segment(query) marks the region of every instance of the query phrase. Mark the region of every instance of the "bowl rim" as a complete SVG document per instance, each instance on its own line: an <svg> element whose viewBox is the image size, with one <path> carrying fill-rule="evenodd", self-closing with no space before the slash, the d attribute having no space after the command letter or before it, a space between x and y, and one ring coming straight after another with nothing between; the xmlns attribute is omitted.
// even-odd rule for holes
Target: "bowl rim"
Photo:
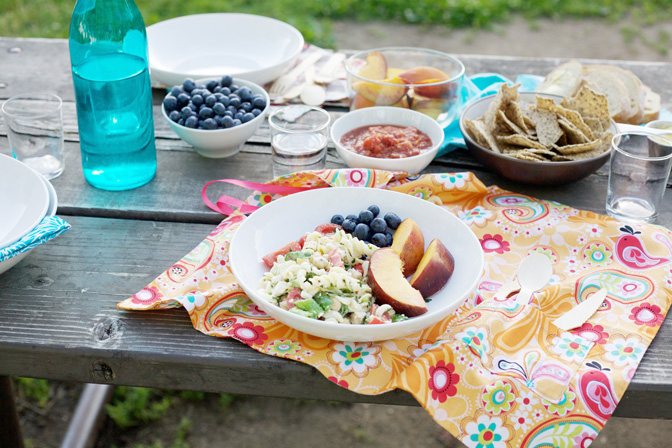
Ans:
<svg viewBox="0 0 672 448"><path fill-rule="evenodd" d="M381 80L374 80L360 76L352 71L350 67L351 62L363 55L367 55L372 52L397 51L401 52L405 51L410 52L415 52L428 53L448 59L457 64L459 68L458 73L448 79L432 83L412 84L405 84L408 86L413 86L420 85L424 87L440 85L456 82L464 77L466 70L463 62L455 56L436 50L416 47L398 46L393 46L389 47L381 47L357 52L348 58L344 66L347 74L363 81L384 85L396 86L399 84L393 83L388 83Z"/></svg>
<svg viewBox="0 0 672 448"><path fill-rule="evenodd" d="M266 100L266 106L258 116L246 123L241 123L241 125L235 126L230 128L206 129L189 128L171 120L166 112L162 100L161 107L162 114L171 126L176 126L180 129L188 130L189 132L204 133L211 134L218 131L227 131L244 128L248 125L256 122L258 118L263 118L265 114L269 109L271 105L269 96L265 89L256 83L239 78L233 78L232 84L233 83L247 84L248 88L250 85L260 89ZM197 83L204 81L216 80L218 77L208 77L206 78L200 78L193 81ZM164 100L170 93L170 89L164 97Z"/></svg>
<svg viewBox="0 0 672 448"><path fill-rule="evenodd" d="M490 155L502 160L511 161L525 165L540 166L540 162L518 159L499 153L493 151L483 147L473 139L466 128L465 117L468 111L476 104L486 101L490 101L497 95L494 93L481 98L476 99L468 104L461 113L459 121L459 128L465 140L470 142L480 150ZM611 153L611 149L591 158L571 161L559 161L548 163L541 162L544 167L556 166L557 167L570 167L600 160L609 157ZM530 94L539 95L546 98L557 99L562 99L563 97L559 95L549 94L531 91L522 91L518 93L529 95ZM618 129L614 120L610 118L611 127L616 131L614 135L618 134Z"/></svg>
<svg viewBox="0 0 672 448"><path fill-rule="evenodd" d="M330 129L330 137L336 148L344 150L356 157L360 158L364 161L374 162L375 161L399 161L399 163L406 161L415 161L426 157L433 152L437 151L443 142L443 138L439 141L432 140L433 145L425 151L420 154L413 156L395 159L387 158L381 158L366 156L355 152L341 144L339 140L335 139L333 133L337 123L348 115L353 114L361 115L369 113L373 113L372 109L378 110L382 109L395 111L396 113L409 114L413 116L421 116L423 120L426 119L427 123L433 123L429 125L438 129L442 135L444 130L437 121L426 115L420 112L412 110L388 106L377 106L373 107L358 109L348 112L335 120ZM359 127L376 125L377 124L366 124L360 126L354 127L343 133L344 134ZM378 125L385 125L385 123L379 123Z"/></svg>
<svg viewBox="0 0 672 448"><path fill-rule="evenodd" d="M256 14L241 13L233 12L211 12L213 13L190 14L172 18L157 22L151 25L147 26L147 32L149 35L150 29L156 30L160 28L160 25L170 25L176 22L193 19L199 17L211 16L212 17L216 16L239 17L244 16L264 21L275 22L287 28L290 33L298 37L298 42L297 49L289 54L290 55L279 62L254 70L249 70L242 73L258 73L268 69L274 67L287 63L298 56L302 52L305 45L305 39L302 34L297 28L286 22L275 18ZM173 73L179 73L161 68L157 68L160 70Z"/></svg>

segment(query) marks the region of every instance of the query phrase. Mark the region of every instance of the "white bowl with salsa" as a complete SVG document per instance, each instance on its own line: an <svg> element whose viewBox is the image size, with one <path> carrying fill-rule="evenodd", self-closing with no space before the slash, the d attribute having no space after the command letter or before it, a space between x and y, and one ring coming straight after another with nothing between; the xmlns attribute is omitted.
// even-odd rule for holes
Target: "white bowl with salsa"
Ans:
<svg viewBox="0 0 672 448"><path fill-rule="evenodd" d="M428 166L437 154L444 137L443 130L437 121L427 115L408 109L393 107L371 107L352 111L337 119L333 124L330 131L331 137L339 155L350 168L364 168L394 171L404 171L414 175Z"/></svg>

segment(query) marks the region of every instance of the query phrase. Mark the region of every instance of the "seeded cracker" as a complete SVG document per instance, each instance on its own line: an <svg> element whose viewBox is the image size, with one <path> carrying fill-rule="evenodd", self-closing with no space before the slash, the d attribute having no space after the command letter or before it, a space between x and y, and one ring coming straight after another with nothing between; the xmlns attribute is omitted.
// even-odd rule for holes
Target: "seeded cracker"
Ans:
<svg viewBox="0 0 672 448"><path fill-rule="evenodd" d="M558 120L558 124L564 131L566 138L566 145L581 144L587 143L593 140L590 139L573 124L567 120L563 117Z"/></svg>
<svg viewBox="0 0 672 448"><path fill-rule="evenodd" d="M507 132L512 132L515 134L525 134L526 132L524 131L514 123L508 119L505 113L501 110L499 110L495 118L495 126L496 134ZM503 130L505 132L499 132Z"/></svg>
<svg viewBox="0 0 672 448"><path fill-rule="evenodd" d="M476 139L479 144L497 153L501 153L501 152L495 139L483 121L479 120L470 120L466 119L465 123L468 129Z"/></svg>
<svg viewBox="0 0 672 448"><path fill-rule="evenodd" d="M527 148L545 149L546 147L540 143L531 139L530 137L522 135L516 134L505 136L495 136L498 142L507 144L516 145Z"/></svg>
<svg viewBox="0 0 672 448"><path fill-rule="evenodd" d="M608 129L610 126L610 118L607 98L603 95L599 94L587 86L585 84L578 93L572 98L566 101L572 108L579 112L582 116L587 117L595 118L599 119L603 129Z"/></svg>
<svg viewBox="0 0 672 448"><path fill-rule="evenodd" d="M571 107L563 107L563 105L558 105L554 100L547 98L537 97L537 108L547 110L557 114L559 119L561 117L569 122L583 134L587 137L588 141L592 140L597 137L593 135L591 128L582 120L582 115ZM567 99L563 99L564 102Z"/></svg>
<svg viewBox="0 0 672 448"><path fill-rule="evenodd" d="M539 143L546 147L550 147L557 142L564 133L560 126L559 126L556 114L548 111L538 109L530 110L529 116L534 125Z"/></svg>

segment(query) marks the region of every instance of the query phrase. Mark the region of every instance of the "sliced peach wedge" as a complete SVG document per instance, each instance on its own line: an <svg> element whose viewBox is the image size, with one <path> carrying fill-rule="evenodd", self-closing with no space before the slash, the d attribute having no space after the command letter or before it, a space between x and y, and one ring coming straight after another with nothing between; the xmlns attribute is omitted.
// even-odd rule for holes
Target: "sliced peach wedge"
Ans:
<svg viewBox="0 0 672 448"><path fill-rule="evenodd" d="M398 227L394 233L391 248L399 254L403 265L403 273L405 277L412 275L415 271L423 256L424 252L424 237L420 228L414 220L410 218L406 218Z"/></svg>
<svg viewBox="0 0 672 448"><path fill-rule="evenodd" d="M412 84L414 92L422 96L430 98L443 98L451 94L454 87L453 83L435 84L451 79L446 73L433 67L421 66L406 71L397 75L408 84ZM424 86L421 84L429 84Z"/></svg>
<svg viewBox="0 0 672 448"><path fill-rule="evenodd" d="M437 239L433 239L424 254L415 272L410 281L410 285L420 291L425 300L440 290L447 282L451 276L454 270L454 258L448 249Z"/></svg>
<svg viewBox="0 0 672 448"><path fill-rule="evenodd" d="M367 56L365 65L361 68L357 74L359 77L370 80L382 80L387 78L387 71L388 71L386 59L380 52L370 52Z"/></svg>
<svg viewBox="0 0 672 448"><path fill-rule="evenodd" d="M389 106L393 105L401 100L408 89L404 81L398 77L382 79L377 83L365 81L358 81L353 83L352 87L355 91L366 99L374 103L379 106Z"/></svg>
<svg viewBox="0 0 672 448"><path fill-rule="evenodd" d="M368 274L368 283L378 303L390 305L398 313L411 317L417 316L427 312L427 307L421 293L412 287L402 273L402 261L398 252L390 248L381 248L372 253L370 260Z"/></svg>

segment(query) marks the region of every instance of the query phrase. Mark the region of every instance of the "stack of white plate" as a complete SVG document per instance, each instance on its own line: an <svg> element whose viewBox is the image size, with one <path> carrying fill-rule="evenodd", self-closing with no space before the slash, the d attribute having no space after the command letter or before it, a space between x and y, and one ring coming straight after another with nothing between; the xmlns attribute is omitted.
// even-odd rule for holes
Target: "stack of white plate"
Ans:
<svg viewBox="0 0 672 448"><path fill-rule="evenodd" d="M54 215L57 208L57 195L51 183L38 173L12 157L0 154L0 250L14 244L35 228L42 221L44 217ZM26 251L0 263L0 274L12 267L25 257L29 251Z"/></svg>

